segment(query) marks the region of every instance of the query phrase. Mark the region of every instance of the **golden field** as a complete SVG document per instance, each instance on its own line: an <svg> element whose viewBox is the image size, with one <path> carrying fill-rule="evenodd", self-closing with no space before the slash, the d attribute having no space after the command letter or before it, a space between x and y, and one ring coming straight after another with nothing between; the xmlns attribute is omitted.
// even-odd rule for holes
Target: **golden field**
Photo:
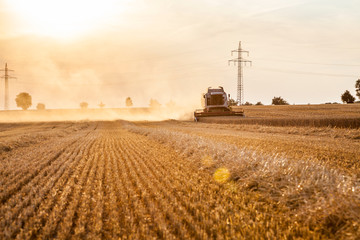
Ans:
<svg viewBox="0 0 360 240"><path fill-rule="evenodd" d="M247 117L258 117L265 118L263 117L276 118L301 118L299 117L308 118L360 118L360 104L321 104L317 105L277 105L254 106L240 106L245 110Z"/></svg>
<svg viewBox="0 0 360 240"><path fill-rule="evenodd" d="M347 105L341 104L322 104L320 105L292 105L270 106L241 106L240 108L245 111L246 118L240 119L235 119L224 117L218 121L210 118L201 120L201 121L206 122L231 123L232 124L253 124L275 126L301 126L324 127L356 128L360 128L360 104L351 104ZM235 109L239 107L234 107Z"/></svg>
<svg viewBox="0 0 360 240"><path fill-rule="evenodd" d="M360 129L353 126L345 127L288 125L282 126L273 126L264 120L263 125L255 120L259 118L269 119L273 117L280 120L307 118L356 119L360 114L358 105L323 105L319 106L256 106L244 107L249 122L232 124L217 121L210 123L172 120L155 122L151 121L134 122L128 121L72 121L12 123L0 123L0 239L83 239L305 239L360 239Z"/></svg>

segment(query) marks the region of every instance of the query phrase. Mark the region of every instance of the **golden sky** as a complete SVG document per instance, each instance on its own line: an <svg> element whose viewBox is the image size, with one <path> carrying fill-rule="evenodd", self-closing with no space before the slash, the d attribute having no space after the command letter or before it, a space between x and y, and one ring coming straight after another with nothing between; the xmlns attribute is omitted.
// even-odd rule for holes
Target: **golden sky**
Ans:
<svg viewBox="0 0 360 240"><path fill-rule="evenodd" d="M236 99L237 68L227 62L231 57L230 51L236 49L241 39L244 50L251 51L248 59L253 61L253 65L244 70L245 101L269 104L274 96L281 96L292 104L340 102L340 96L347 88L355 96L354 84L360 76L360 2L356 0L252 0L224 1L206 0L132 0L107 0L97 1L75 0L0 0L0 64L7 62L15 77L10 84L10 108L16 109L14 98L20 92L27 91L33 96L33 108L40 102L45 103L48 108L78 108L80 101L87 101L90 107L96 107L102 101L109 107L123 107L127 96L132 97L135 106L147 106L151 97L164 104L172 100L180 105L199 106L201 93L209 86L222 86ZM3 79L0 88L0 110L3 106Z"/></svg>

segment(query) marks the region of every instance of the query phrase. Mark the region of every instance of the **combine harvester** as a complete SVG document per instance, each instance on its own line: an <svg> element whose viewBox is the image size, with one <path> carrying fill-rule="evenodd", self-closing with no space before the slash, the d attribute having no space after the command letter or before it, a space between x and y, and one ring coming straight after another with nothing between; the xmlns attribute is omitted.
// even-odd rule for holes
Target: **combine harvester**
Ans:
<svg viewBox="0 0 360 240"><path fill-rule="evenodd" d="M213 88L209 87L207 93L203 94L202 104L204 108L195 110L194 115L194 121L198 122L199 121L204 121L206 118L206 121L210 120L230 119L228 118L234 119L242 117L245 117L243 109L236 107L230 107L227 95L223 89L220 85L218 88Z"/></svg>

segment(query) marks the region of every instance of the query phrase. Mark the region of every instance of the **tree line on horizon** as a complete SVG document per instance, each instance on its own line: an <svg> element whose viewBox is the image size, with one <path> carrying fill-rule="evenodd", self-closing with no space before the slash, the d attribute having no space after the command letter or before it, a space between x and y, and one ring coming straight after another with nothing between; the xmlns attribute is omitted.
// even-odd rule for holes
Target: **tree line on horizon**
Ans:
<svg viewBox="0 0 360 240"><path fill-rule="evenodd" d="M355 102L355 97L351 95L351 93L347 90L341 95L341 99L343 103L350 104ZM280 96L278 97L274 97L272 100L272 104L270 105L289 105L289 103ZM360 101L360 79L358 79L355 84L355 87L356 95L359 99ZM238 105L238 102L237 101L233 99L229 99L229 106L234 106ZM257 105L264 105L260 102L255 103L257 104L253 104L249 102L245 102L244 106Z"/></svg>
<svg viewBox="0 0 360 240"><path fill-rule="evenodd" d="M24 110L26 110L30 107L32 106L32 98L30 94L26 92L22 92L17 95L15 99L16 105ZM161 104L155 99L151 98L149 103L149 107L154 109L162 107L161 106ZM125 99L125 103L126 107L131 107L133 106L133 102L130 96ZM89 105L87 102L83 101L84 102L80 102L79 107L80 105L80 109L87 109ZM44 103L38 103L36 107L37 110L45 110L45 107L46 108ZM176 104L175 103L175 102L171 100L171 101L166 104L167 109L168 108L174 108ZM99 105L98 105L101 109L105 107L105 104L101 101Z"/></svg>
<svg viewBox="0 0 360 240"><path fill-rule="evenodd" d="M17 95L15 99L17 107L24 109L22 110L27 110L32 104L32 98L30 94L26 92L22 92ZM351 94L349 90L347 90L341 95L341 99L343 103L350 104L355 102L355 97ZM289 103L280 96L272 98L272 105L289 105ZM155 99L151 98L150 100L149 107L155 109L160 108L161 104ZM360 100L360 79L358 79L355 84L356 95ZM132 99L128 96L125 100L126 107L132 107L133 105ZM231 98L227 101L229 106L234 106L239 105L237 101ZM37 110L43 110L46 108L44 103L38 103L36 107ZM80 102L80 109L88 109L88 103L86 102ZM176 104L172 100L165 106L169 108L174 108ZM243 105L251 106L249 105L264 105L260 101L255 104L249 103L251 102L247 102ZM102 102L100 102L99 107L103 109L106 105Z"/></svg>
<svg viewBox="0 0 360 240"><path fill-rule="evenodd" d="M280 96L278 97L273 97L271 106L272 105L289 105L289 103L284 99ZM237 106L239 102L233 99L229 99L228 104L228 106ZM253 106L251 105L259 106L263 106L264 104L260 101L255 104L253 104L247 101L247 102L244 103L245 106Z"/></svg>
<svg viewBox="0 0 360 240"><path fill-rule="evenodd" d="M355 101L355 97L352 95L351 94L347 89L341 96L342 103L343 102L348 104L350 103L354 103ZM357 96L360 100L360 79L358 79L355 84L356 97Z"/></svg>

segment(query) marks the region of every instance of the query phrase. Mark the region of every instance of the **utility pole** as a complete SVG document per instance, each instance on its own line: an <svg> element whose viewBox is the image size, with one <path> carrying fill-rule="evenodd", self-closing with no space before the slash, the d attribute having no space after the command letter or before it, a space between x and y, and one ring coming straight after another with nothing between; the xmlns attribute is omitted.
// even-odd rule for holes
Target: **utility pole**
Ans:
<svg viewBox="0 0 360 240"><path fill-rule="evenodd" d="M10 76L8 72L13 71L15 70L8 69L7 64L6 62L5 67L5 69L0 69L0 71L4 71L5 73L5 75L1 77L5 79L5 91L4 106L4 110L8 110L9 108L9 84L8 80L15 77Z"/></svg>
<svg viewBox="0 0 360 240"><path fill-rule="evenodd" d="M241 46L241 41L239 41L239 44L238 49L231 51L231 55L233 55L234 51L238 53L238 57L234 59L229 60L228 63L229 64L231 63L229 62L234 62L234 65L238 65L237 87L237 101L238 105L243 105L244 103L244 95L243 76L243 71L242 66L243 68L243 62L246 67L246 63L250 62L250 66L252 65L252 61L247 60L243 58L242 57L242 53L246 52L248 57L249 56L249 52L242 49Z"/></svg>

